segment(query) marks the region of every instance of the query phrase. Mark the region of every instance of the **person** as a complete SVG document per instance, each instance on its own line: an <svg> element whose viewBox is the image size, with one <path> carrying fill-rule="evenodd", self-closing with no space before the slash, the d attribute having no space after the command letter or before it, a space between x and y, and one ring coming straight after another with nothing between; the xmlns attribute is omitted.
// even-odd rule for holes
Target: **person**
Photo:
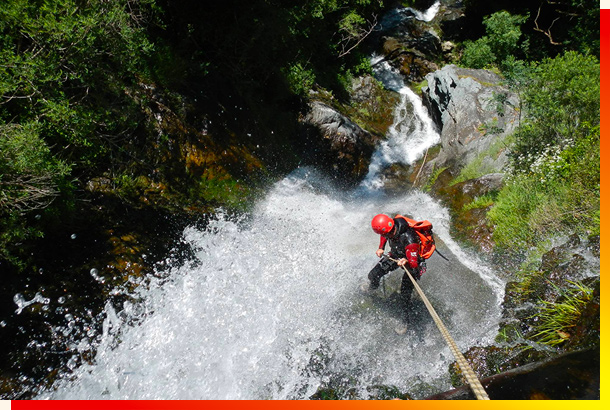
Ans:
<svg viewBox="0 0 610 410"><path fill-rule="evenodd" d="M370 293L379 288L381 278L396 269L404 267L415 280L419 280L425 269L425 265L419 253L420 245L419 237L404 217L397 215L394 219L385 214L378 214L371 221L373 231L380 235L380 241L376 254L380 259L368 274L369 283L363 285L362 290L366 293ZM403 314L403 322L405 322L409 311L412 292L414 287L406 271L402 277L400 293L401 306ZM406 333L406 325L396 328L397 333ZM390 249L389 254L384 253L387 244Z"/></svg>

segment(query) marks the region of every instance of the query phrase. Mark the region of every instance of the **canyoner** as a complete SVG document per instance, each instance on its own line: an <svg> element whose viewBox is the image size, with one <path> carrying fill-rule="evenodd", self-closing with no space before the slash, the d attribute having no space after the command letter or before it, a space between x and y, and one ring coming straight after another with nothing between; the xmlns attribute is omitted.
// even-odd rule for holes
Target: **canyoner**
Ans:
<svg viewBox="0 0 610 410"><path fill-rule="evenodd" d="M379 288L381 278L400 267L405 269L400 288L400 306L402 318L402 323L394 330L399 334L405 334L407 329L406 325L409 312L412 307L410 302L413 286L408 276L410 273L415 280L419 280L426 271L426 259L430 258L436 249L432 229L432 223L426 220L422 221L417 221L398 214L393 219L385 214L378 214L372 219L371 224L373 231L381 236L376 255L381 259L368 274L369 283L360 285L362 292L370 294ZM390 252L386 256L385 249L387 243L390 247Z"/></svg>
<svg viewBox="0 0 610 410"><path fill-rule="evenodd" d="M374 232L380 235L380 242L376 254L381 259L368 274L369 284L363 284L360 289L366 293L370 293L379 287L381 278L396 269L402 268L404 272L401 283L400 296L402 319L402 324L395 328L395 332L400 335L406 333L408 315L414 309L411 303L411 294L415 288L448 346L456 359L457 363L478 400L489 400L487 393L473 370L460 351L447 329L417 282L426 271L426 260L432 256L436 250L431 221L426 220L418 221L398 214L391 218L385 214L378 214L371 220L371 225ZM386 254L385 247L389 241L390 252Z"/></svg>

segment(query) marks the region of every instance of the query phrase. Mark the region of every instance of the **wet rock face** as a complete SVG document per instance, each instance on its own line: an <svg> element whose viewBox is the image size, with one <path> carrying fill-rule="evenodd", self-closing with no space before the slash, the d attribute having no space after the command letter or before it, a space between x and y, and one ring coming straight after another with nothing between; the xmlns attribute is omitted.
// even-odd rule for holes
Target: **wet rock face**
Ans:
<svg viewBox="0 0 610 410"><path fill-rule="evenodd" d="M543 255L540 266L520 280L507 283L503 305L503 318L499 329L509 343L522 341L525 339L538 340L535 335L540 331L538 327L542 308L548 304L561 304L574 297L572 293L579 291L575 284L581 284L589 288L592 293L579 308L579 313L570 327L557 330L557 334L564 340L556 346L557 351L566 351L599 347L600 338L599 311L600 293L599 261L591 251L591 242L595 243L595 239L584 241L574 234L564 243L555 247ZM552 353L554 350L546 349Z"/></svg>
<svg viewBox="0 0 610 410"><path fill-rule="evenodd" d="M458 236L466 239L469 243L477 245L482 251L489 252L493 251L493 227L487 224L486 214L492 205L474 208L467 208L466 206L481 197L498 191L502 188L504 181L504 174L500 173L494 173L448 186L447 183L442 183L443 179L439 179L436 189L437 194L447 203L455 216L452 228ZM450 175L447 171L446 175Z"/></svg>
<svg viewBox="0 0 610 410"><path fill-rule="evenodd" d="M310 158L315 158L316 162L327 168L330 173L341 177L350 182L358 181L366 175L371 156L374 150L374 137L368 132L364 130L344 115L330 106L318 101L313 101L310 105L310 111L302 121L309 136L307 140L312 144L308 147Z"/></svg>
<svg viewBox="0 0 610 410"><path fill-rule="evenodd" d="M436 62L442 55L441 39L437 32L430 23L416 19L412 10L405 8L396 8L388 13L379 23L379 29L374 41L378 52L384 55L386 59L403 74L407 82L422 82L425 75L438 69ZM424 10L428 7L424 7L420 10Z"/></svg>

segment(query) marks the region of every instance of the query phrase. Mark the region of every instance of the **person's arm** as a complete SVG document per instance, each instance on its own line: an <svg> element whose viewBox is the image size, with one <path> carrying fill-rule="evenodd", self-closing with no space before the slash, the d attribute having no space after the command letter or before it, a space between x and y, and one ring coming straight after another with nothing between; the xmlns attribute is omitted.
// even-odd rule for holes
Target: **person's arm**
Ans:
<svg viewBox="0 0 610 410"><path fill-rule="evenodd" d="M383 236L380 235L380 242L378 250L377 249L376 254L379 258L380 257L383 255L385 246L387 242L387 238Z"/></svg>

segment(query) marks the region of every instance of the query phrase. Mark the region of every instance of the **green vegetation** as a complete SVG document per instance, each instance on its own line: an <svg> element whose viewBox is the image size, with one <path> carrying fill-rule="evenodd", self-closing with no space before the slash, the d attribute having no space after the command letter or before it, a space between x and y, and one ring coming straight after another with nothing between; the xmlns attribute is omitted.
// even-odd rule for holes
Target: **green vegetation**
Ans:
<svg viewBox="0 0 610 410"><path fill-rule="evenodd" d="M499 246L514 249L525 246L533 246L540 238L562 233L575 232L594 234L599 232L600 159L599 108L599 63L595 57L569 52L561 56L530 65L527 89L521 90L526 115L515 135L515 143L512 149L512 177L498 196L496 205L487 215L495 227L494 238Z"/></svg>
<svg viewBox="0 0 610 410"><path fill-rule="evenodd" d="M524 52L528 47L527 42L520 43L522 35L520 25L527 20L527 16L512 15L505 11L500 11L484 18L483 23L488 34L474 41L466 41L463 46L464 48L461 62L466 66L472 68L484 68L498 64L519 51Z"/></svg>
<svg viewBox="0 0 610 410"><path fill-rule="evenodd" d="M532 337L535 341L551 346L557 346L562 344L568 340L572 336L573 330L579 325L583 312L594 297L594 289L587 286L581 283L573 283L574 287L565 291L562 299L556 302L544 302L541 311L536 315L539 321L536 325L536 332Z"/></svg>
<svg viewBox="0 0 610 410"><path fill-rule="evenodd" d="M434 168L430 177L426 183L422 188L422 190L427 192L431 190L432 187L442 172L446 170L448 168L446 167L440 167L438 168Z"/></svg>
<svg viewBox="0 0 610 410"><path fill-rule="evenodd" d="M491 194L487 194L478 197L471 202L463 206L462 211L466 211L474 209L485 208L492 206L496 200L496 196Z"/></svg>

